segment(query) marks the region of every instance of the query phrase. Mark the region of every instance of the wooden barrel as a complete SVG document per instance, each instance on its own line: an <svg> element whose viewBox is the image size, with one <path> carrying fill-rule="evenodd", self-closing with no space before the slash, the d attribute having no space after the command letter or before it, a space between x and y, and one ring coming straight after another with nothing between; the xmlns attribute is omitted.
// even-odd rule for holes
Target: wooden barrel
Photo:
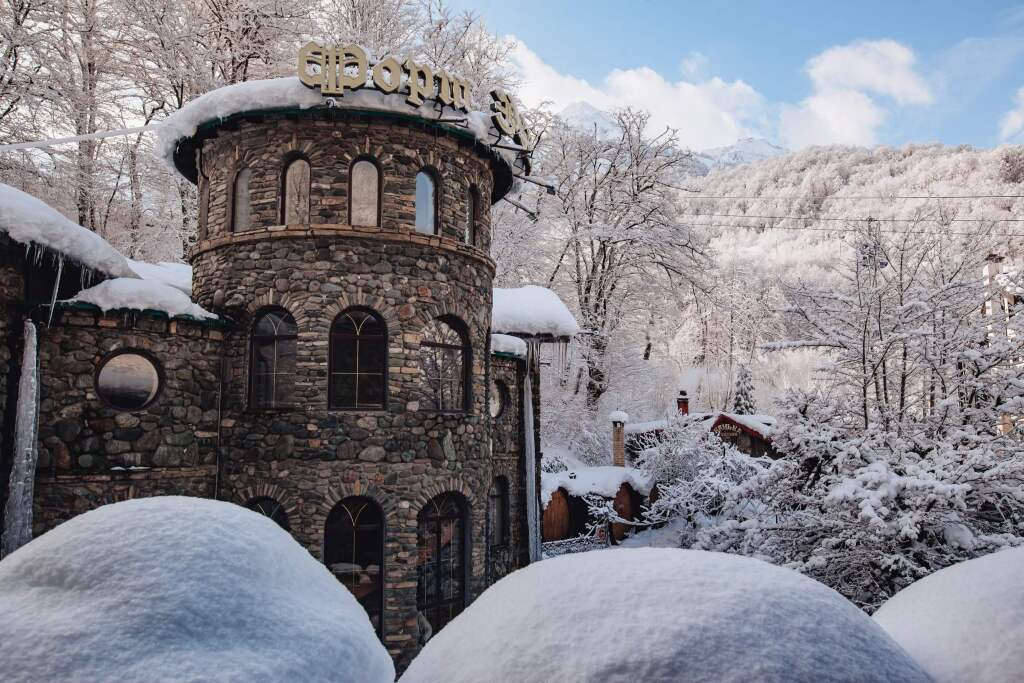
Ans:
<svg viewBox="0 0 1024 683"><path fill-rule="evenodd" d="M558 488L552 495L551 499L544 510L542 527L542 537L544 541L562 540L569 537L570 518L568 496L564 489Z"/></svg>
<svg viewBox="0 0 1024 683"><path fill-rule="evenodd" d="M629 484L623 483L620 487L613 501L613 507L617 515L621 518L630 520L635 519L639 512L639 506L637 502L638 497L636 493ZM612 535L615 542L621 541L632 527L630 525L619 523L612 523Z"/></svg>

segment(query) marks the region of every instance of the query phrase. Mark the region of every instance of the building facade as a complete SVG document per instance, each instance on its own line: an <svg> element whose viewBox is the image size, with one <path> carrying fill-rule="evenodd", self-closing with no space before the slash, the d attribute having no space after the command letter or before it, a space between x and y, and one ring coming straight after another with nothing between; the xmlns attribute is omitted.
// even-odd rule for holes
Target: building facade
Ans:
<svg viewBox="0 0 1024 683"><path fill-rule="evenodd" d="M187 495L230 500L270 516L325 565L360 601L401 670L422 645L492 582L530 561L527 512L539 470L539 435L528 426L539 423L538 364L532 354L491 352L492 288L489 207L510 188L514 164L481 142L480 137L414 114L325 106L260 108L212 119L175 142L174 162L181 173L196 182L200 200L198 240L191 252L193 298L210 317L171 315L158 310L105 308L62 295L55 306L30 303L15 274L35 276L32 262L19 262L4 281L3 360L7 365L5 419L20 399L11 389L19 354L16 328L22 318L33 319L39 330L38 462L34 497L35 534L102 504L146 495ZM4 438L6 473L15 456Z"/></svg>

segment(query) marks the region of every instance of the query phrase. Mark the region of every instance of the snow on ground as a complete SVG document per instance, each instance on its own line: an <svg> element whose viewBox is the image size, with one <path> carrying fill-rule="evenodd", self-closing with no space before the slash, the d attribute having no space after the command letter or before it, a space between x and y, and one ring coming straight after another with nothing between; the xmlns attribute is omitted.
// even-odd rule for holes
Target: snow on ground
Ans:
<svg viewBox="0 0 1024 683"><path fill-rule="evenodd" d="M927 675L879 626L837 592L795 572L742 556L689 550L642 548L570 554L533 564L500 580L428 642L401 679L401 683L438 682L451 683L561 681L605 683L647 681L928 681Z"/></svg>
<svg viewBox="0 0 1024 683"><path fill-rule="evenodd" d="M145 280L152 280L166 284L180 290L190 297L192 293L192 268L189 264L177 262L164 262L150 263L128 259L128 263L134 272L141 278Z"/></svg>
<svg viewBox="0 0 1024 683"><path fill-rule="evenodd" d="M522 339L514 336L503 334L491 334L491 349L492 353L504 353L523 358L527 358L527 343Z"/></svg>
<svg viewBox="0 0 1024 683"><path fill-rule="evenodd" d="M71 300L94 304L104 311L120 309L144 310L148 309L162 311L171 316L190 316L203 319L214 319L218 317L194 303L182 290L155 280L117 278L103 282L80 292Z"/></svg>
<svg viewBox="0 0 1024 683"><path fill-rule="evenodd" d="M39 199L5 184L0 183L0 231L7 233L13 240L26 245L32 244L53 250L82 265L113 276L130 278L135 276L126 259L99 235L73 222Z"/></svg>
<svg viewBox="0 0 1024 683"><path fill-rule="evenodd" d="M997 682L1024 681L1024 546L1005 550L950 566L919 580L890 598L874 615L874 619L898 642L938 681L974 681Z"/></svg>
<svg viewBox="0 0 1024 683"><path fill-rule="evenodd" d="M625 467L609 466L598 466L594 467L582 467L560 472L543 472L541 476L542 485L541 492L541 506L546 507L554 492L559 488L564 488L571 496L582 496L588 494L595 494L607 497L614 497L623 483L629 483L632 488L643 495L648 495L654 482L651 476L639 470Z"/></svg>
<svg viewBox="0 0 1024 683"><path fill-rule="evenodd" d="M533 335L571 336L579 332L579 327L573 315L557 295L549 289L533 285L528 285L517 288L494 288L493 293L492 330L497 333Z"/></svg>
<svg viewBox="0 0 1024 683"><path fill-rule="evenodd" d="M267 517L233 504L196 498L158 497L111 504L75 517L24 546L0 562L0 679L7 683L35 681L91 682L162 681L347 681L354 683L389 683L395 679L392 661L377 637L364 610L328 570Z"/></svg>

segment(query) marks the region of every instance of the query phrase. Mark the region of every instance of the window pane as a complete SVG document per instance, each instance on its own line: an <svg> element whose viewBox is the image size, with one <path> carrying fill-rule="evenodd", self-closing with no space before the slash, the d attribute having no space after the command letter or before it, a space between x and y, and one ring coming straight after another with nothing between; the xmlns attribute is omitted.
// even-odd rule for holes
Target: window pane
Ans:
<svg viewBox="0 0 1024 683"><path fill-rule="evenodd" d="M294 319L286 311L279 310L265 312L254 324L250 347L250 404L257 408L271 408L289 403L292 399L296 367L297 347Z"/></svg>
<svg viewBox="0 0 1024 683"><path fill-rule="evenodd" d="M310 166L305 160L299 159L291 163L287 168L285 182L284 213L284 224L309 223Z"/></svg>
<svg viewBox="0 0 1024 683"><path fill-rule="evenodd" d="M346 373L355 372L357 368L357 339L355 336L343 335L337 335L332 338L332 372L339 373Z"/></svg>
<svg viewBox="0 0 1024 683"><path fill-rule="evenodd" d="M361 373L374 373L383 372L386 362L387 352L386 343L381 337L375 336L360 337L361 342L358 349L359 369Z"/></svg>
<svg viewBox="0 0 1024 683"><path fill-rule="evenodd" d="M357 226L377 226L379 217L378 213L379 199L379 175L377 167L371 162L366 160L360 160L353 165L351 171L351 224Z"/></svg>
<svg viewBox="0 0 1024 683"><path fill-rule="evenodd" d="M329 392L329 404L331 408L383 408L385 399L388 343L384 321L369 310L351 309L343 312L333 323L330 341L331 373Z"/></svg>
<svg viewBox="0 0 1024 683"><path fill-rule="evenodd" d="M262 497L250 500L244 505L249 509L269 517L283 529L290 532L290 525L287 513L279 502L270 497Z"/></svg>
<svg viewBox="0 0 1024 683"><path fill-rule="evenodd" d="M383 590L383 556L384 528L382 515L378 506L368 498L352 497L339 502L330 512L325 527L324 550L324 561L328 568L352 593L367 612L378 634L381 635L381 619Z"/></svg>
<svg viewBox="0 0 1024 683"><path fill-rule="evenodd" d="M379 375L359 375L358 380L358 400L360 405L364 406L383 405L384 397L383 377Z"/></svg>
<svg viewBox="0 0 1024 683"><path fill-rule="evenodd" d="M153 363L143 356L133 353L122 353L107 360L99 371L96 388L99 396L115 407L124 410L136 410L144 407L154 399L159 389L159 375Z"/></svg>
<svg viewBox="0 0 1024 683"><path fill-rule="evenodd" d="M436 215L435 183L430 174L421 171L416 177L416 220L415 225L416 231L429 234L436 234Z"/></svg>
<svg viewBox="0 0 1024 683"><path fill-rule="evenodd" d="M236 232L242 232L249 229L251 220L250 191L251 170L247 169L242 169L236 176L234 185L232 230Z"/></svg>

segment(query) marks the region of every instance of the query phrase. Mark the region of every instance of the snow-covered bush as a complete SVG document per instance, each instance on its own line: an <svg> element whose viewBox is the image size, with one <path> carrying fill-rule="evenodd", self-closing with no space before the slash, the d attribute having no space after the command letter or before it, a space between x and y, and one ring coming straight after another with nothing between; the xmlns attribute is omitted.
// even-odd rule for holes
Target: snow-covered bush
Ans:
<svg viewBox="0 0 1024 683"><path fill-rule="evenodd" d="M984 681L995 683L1024 680L1024 547L1004 550L945 568L917 582L895 595L875 613L874 619L939 682Z"/></svg>
<svg viewBox="0 0 1024 683"><path fill-rule="evenodd" d="M0 565L0 680L10 683L21 681L280 681L350 681L354 683L388 683L394 680L394 667L362 607L345 587L270 519L231 503L183 497L158 497L111 504L73 518L7 556Z"/></svg>
<svg viewBox="0 0 1024 683"><path fill-rule="evenodd" d="M879 626L836 592L800 574L749 558L688 550L643 548L604 550L563 556L531 565L498 581L430 641L401 678L401 683L438 682L449 683L571 681L585 683L639 681L927 681L927 675Z"/></svg>

